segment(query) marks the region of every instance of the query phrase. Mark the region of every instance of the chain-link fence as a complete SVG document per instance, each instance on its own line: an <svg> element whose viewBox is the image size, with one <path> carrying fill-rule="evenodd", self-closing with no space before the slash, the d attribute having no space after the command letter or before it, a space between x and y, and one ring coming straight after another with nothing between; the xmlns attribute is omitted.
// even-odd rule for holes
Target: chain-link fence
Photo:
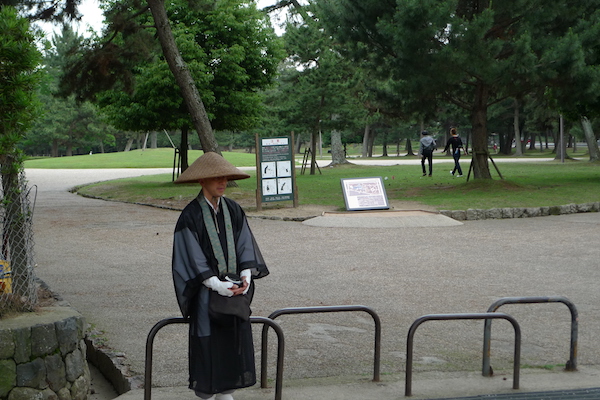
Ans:
<svg viewBox="0 0 600 400"><path fill-rule="evenodd" d="M0 196L0 318L8 313L32 310L37 301L37 288L34 271L34 248L32 219L33 215L33 208L30 200L32 188L28 188L24 172L20 172L13 180L11 176L0 176Z"/></svg>

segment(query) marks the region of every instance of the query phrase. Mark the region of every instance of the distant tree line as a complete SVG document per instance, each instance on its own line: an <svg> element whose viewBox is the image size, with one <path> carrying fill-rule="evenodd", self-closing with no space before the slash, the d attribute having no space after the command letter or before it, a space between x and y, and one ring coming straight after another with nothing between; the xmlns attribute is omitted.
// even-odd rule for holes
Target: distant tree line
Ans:
<svg viewBox="0 0 600 400"><path fill-rule="evenodd" d="M388 3L375 0L314 0L303 6L292 0L281 0L260 11L248 0L205 0L191 3L181 0L165 3L116 0L104 6L106 27L102 34L84 40L67 26L48 43L43 62L49 75L39 91L45 111L21 144L28 154L68 155L102 151L117 151L142 146L147 134L157 138L150 145L171 146L163 131L167 131L180 149L201 148L211 151L234 148L252 149L255 136L296 135L298 152L303 146L311 149L313 174L318 142L332 147L332 155L349 143L362 143L362 157L372 157L375 144L382 147L384 156L414 154L413 144L425 128L444 142L450 127L455 125L472 150L475 178L490 179L488 159L493 152L520 155L528 151L559 151L581 140L586 143L591 161L598 161L597 128L600 75L600 0L570 2L568 14L558 0L518 0L514 2L492 2L488 0L405 1ZM196 94L186 95L168 54L173 45ZM282 9L287 15L282 36L276 36L267 14ZM164 9L173 43L165 40L164 18L156 9ZM560 115L564 124L564 143L559 143ZM209 126L195 113L205 113Z"/></svg>

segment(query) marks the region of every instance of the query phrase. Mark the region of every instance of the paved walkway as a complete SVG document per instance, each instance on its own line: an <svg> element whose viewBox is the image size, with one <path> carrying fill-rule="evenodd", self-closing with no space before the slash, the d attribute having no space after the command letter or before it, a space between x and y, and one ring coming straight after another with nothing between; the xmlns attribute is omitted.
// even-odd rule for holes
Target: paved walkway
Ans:
<svg viewBox="0 0 600 400"><path fill-rule="evenodd" d="M254 316L265 316L283 307L361 304L373 308L382 319L382 383L368 382L372 372L373 330L371 319L365 315L345 313L278 318L286 336L284 399L397 399L403 397L407 331L414 320L422 315L435 313L484 312L497 298L517 296L565 296L575 303L579 311L578 373L551 372L531 367L564 365L569 355L570 316L567 308L559 304L505 306L501 310L517 318L523 332L521 391L600 387L600 347L595 336L600 329L600 268L600 214L578 214L524 219L472 221L449 227L359 228L312 226L297 222L255 219L249 221L271 270L270 276L258 282L253 306ZM107 170L27 170L27 178L39 188L34 217L38 276L85 316L95 329L102 331L109 346L125 354L134 374L143 374L145 337L156 321L179 315L170 274L172 231L179 212L125 204L87 199L68 193L67 189L78 184L155 171ZM482 322L445 322L433 321L420 327L415 343L414 398L451 397L510 391L513 335L508 323L494 322L492 361L497 376L491 379L480 377ZM179 392L185 385L187 336L184 327L174 325L160 332L155 345L154 384L181 399L192 398ZM273 391L254 389L239 391L237 398L255 399L272 398ZM269 379L274 378L274 336L270 340ZM260 344L260 328L254 342Z"/></svg>

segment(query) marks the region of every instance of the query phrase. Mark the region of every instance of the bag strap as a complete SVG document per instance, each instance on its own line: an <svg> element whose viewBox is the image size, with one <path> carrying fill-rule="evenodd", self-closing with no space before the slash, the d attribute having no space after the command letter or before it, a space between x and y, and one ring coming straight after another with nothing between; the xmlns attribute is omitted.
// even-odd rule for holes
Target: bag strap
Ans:
<svg viewBox="0 0 600 400"><path fill-rule="evenodd" d="M221 199L222 211L224 216L226 236L226 241L228 253L228 262L226 262L224 254L217 231L217 222L215 213L208 204L203 194L201 194L197 199L201 206L203 217L215 258L217 259L219 274L223 275L231 271L229 266L236 266L237 264L235 246L233 236L233 228L230 213L225 201ZM232 272L236 272L235 268Z"/></svg>

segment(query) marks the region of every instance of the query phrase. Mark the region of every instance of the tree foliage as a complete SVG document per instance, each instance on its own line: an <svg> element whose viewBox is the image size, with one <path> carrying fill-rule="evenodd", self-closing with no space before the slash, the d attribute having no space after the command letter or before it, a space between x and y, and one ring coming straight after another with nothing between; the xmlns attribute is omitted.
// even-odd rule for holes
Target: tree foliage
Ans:
<svg viewBox="0 0 600 400"><path fill-rule="evenodd" d="M23 185L20 178L22 167L22 154L17 146L36 116L37 107L36 92L42 74L40 69L41 55L35 44L35 39L29 28L29 23L26 19L19 17L15 8L7 6L0 6L0 177L2 188L2 206L4 206L2 256L10 255L14 293L19 298L23 297L28 298L32 290L28 276L27 255L27 230L25 222L29 216L21 195Z"/></svg>
<svg viewBox="0 0 600 400"><path fill-rule="evenodd" d="M168 2L166 10L178 51L192 77L213 129L246 130L257 124L261 110L262 99L260 92L271 83L282 55L279 43L263 14L251 3L238 0L224 0L219 2L207 1L191 5L185 1ZM103 39L91 44L81 52L83 56L74 63L63 80L65 92L75 91L79 97L95 99L113 123L121 129L136 130L180 129L184 126L195 127L178 84L154 35L156 31L152 27L155 22L144 7L132 8L123 7L128 2L115 2L107 12L112 21L109 27L122 29L117 33L110 29L106 31ZM124 12L131 9L127 18L123 18Z"/></svg>
<svg viewBox="0 0 600 400"><path fill-rule="evenodd" d="M599 25L598 0L574 3L565 8L564 2L555 0L520 0L508 2L481 0L406 0L401 2L336 0L318 0L328 29L349 48L354 59L366 61L374 71L394 82L396 92L402 94L407 109L425 109L425 104L434 105L450 102L469 112L473 133L474 168L475 178L490 178L488 162L487 110L490 106L510 97L518 97L540 88L564 86L567 76L572 81L585 80L583 65L588 62L583 55L590 53L598 54L600 36L583 34L585 30Z"/></svg>
<svg viewBox="0 0 600 400"><path fill-rule="evenodd" d="M37 90L42 74L40 68L41 54L35 45L35 39L29 28L29 23L26 19L18 17L17 12L14 8L7 6L0 6L0 162L2 166L2 174L16 174L21 167L21 153L17 146L22 139L36 117L39 103L37 97Z"/></svg>
<svg viewBox="0 0 600 400"><path fill-rule="evenodd" d="M45 49L43 62L46 74L39 91L39 95L44 111L28 132L22 147L30 154L72 155L83 152L104 151L104 144L111 145L115 143L114 131L101 120L95 106L89 102L77 102L73 95L65 98L56 96L60 73L65 66L71 48L82 40L69 26L65 25L61 33L52 36L51 45Z"/></svg>

